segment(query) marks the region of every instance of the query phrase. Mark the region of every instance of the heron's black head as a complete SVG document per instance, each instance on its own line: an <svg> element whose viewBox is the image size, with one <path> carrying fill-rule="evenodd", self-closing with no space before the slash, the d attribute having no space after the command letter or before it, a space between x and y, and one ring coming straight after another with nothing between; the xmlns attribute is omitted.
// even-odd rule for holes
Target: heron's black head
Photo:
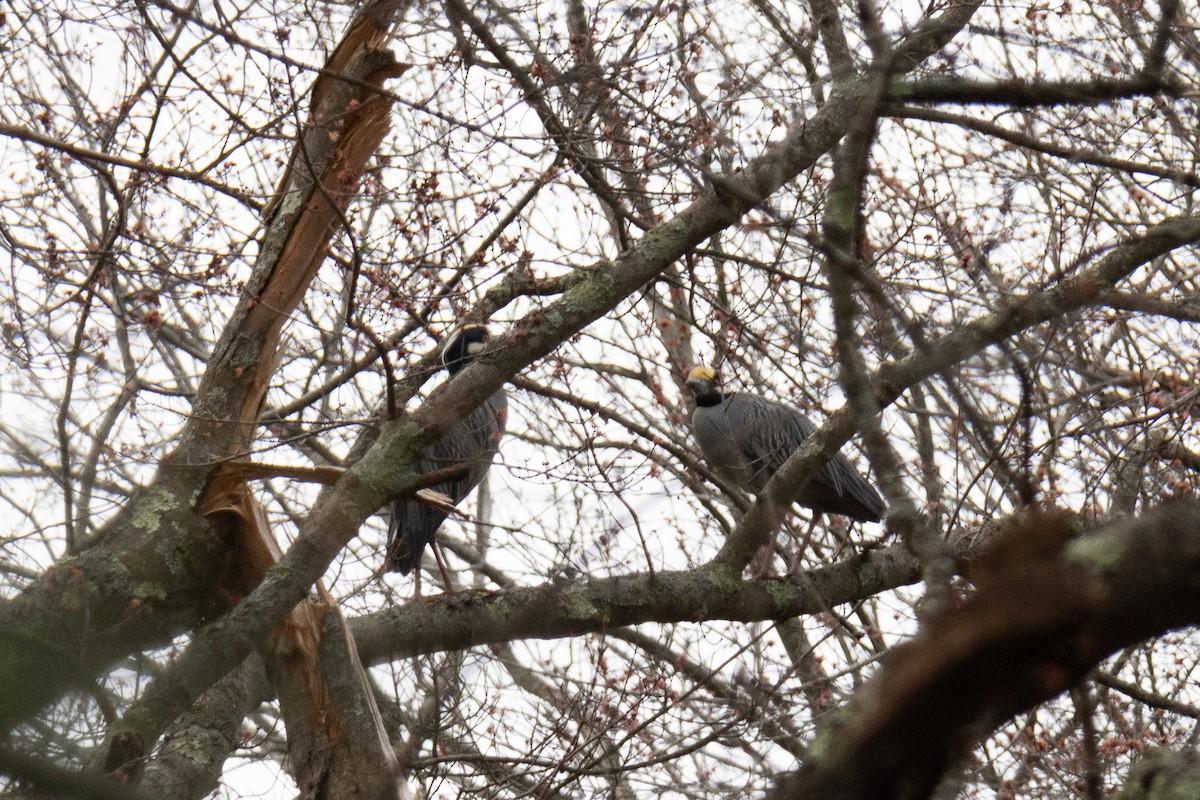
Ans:
<svg viewBox="0 0 1200 800"><path fill-rule="evenodd" d="M489 338L489 333L486 326L474 324L462 327L449 335L443 343L442 360L445 367L453 375L469 364L474 357L483 350Z"/></svg>

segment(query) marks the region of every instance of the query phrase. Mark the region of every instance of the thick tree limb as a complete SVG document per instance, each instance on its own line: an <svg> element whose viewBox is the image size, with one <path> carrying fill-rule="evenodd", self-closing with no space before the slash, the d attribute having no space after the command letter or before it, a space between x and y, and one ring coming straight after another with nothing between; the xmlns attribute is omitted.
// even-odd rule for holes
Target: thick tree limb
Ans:
<svg viewBox="0 0 1200 800"><path fill-rule="evenodd" d="M817 738L802 769L781 779L768 799L799 798L806 800L912 800L928 797L952 762L1009 718L1065 691L1111 653L1176 628L1200 623L1200 501L1169 502L1140 517L1119 521L1094 534L1074 539L1073 518L1061 512L1038 512L1017 520L999 543L975 594L961 606L934 620L910 642L897 649L889 662Z"/></svg>
<svg viewBox="0 0 1200 800"><path fill-rule="evenodd" d="M161 800L198 800L218 789L226 758L243 743L244 718L273 694L260 659L251 657L207 691L190 710L178 719L167 732L162 745L146 765L139 788L143 795Z"/></svg>
<svg viewBox="0 0 1200 800"><path fill-rule="evenodd" d="M304 600L272 638L265 659L278 695L288 733L289 767L299 787L301 799L314 800L330 797L354 799L399 800L401 793L399 767L374 700L372 688L355 651L355 643L333 599L322 589L318 600Z"/></svg>
<svg viewBox="0 0 1200 800"><path fill-rule="evenodd" d="M27 791L24 796L43 798L48 797L67 797L82 800L148 800L148 796L102 777L65 770L46 759L16 752L6 749L0 749L0 772L22 782Z"/></svg>
<svg viewBox="0 0 1200 800"><path fill-rule="evenodd" d="M889 87L887 99L892 102L917 103L983 104L1000 104L1010 107L1033 107L1057 105L1095 105L1119 99L1154 95L1179 96L1187 91L1187 87L1172 78L1148 72L1125 78L1096 78L1080 81L1031 81L1016 79L988 82L951 77L925 78L912 82L897 80Z"/></svg>
<svg viewBox="0 0 1200 800"><path fill-rule="evenodd" d="M919 580L920 567L904 545L894 545L843 561L799 577L743 582L736 573L721 565L697 570L648 573L582 581L566 585L552 583L497 592L467 592L424 599L350 621L363 660L370 665L426 653L521 639L551 639L603 631L609 628L651 622L679 622L717 619L750 622L825 612L828 608Z"/></svg>

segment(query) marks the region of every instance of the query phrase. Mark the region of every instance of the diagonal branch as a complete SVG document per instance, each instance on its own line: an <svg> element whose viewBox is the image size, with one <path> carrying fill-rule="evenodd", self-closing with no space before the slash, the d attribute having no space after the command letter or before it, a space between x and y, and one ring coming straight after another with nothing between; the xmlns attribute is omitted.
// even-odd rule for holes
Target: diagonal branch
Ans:
<svg viewBox="0 0 1200 800"><path fill-rule="evenodd" d="M1167 179L1192 188L1200 188L1200 176L1194 172L1165 164L1159 165L1110 156L1092 148L1079 148L1062 145L963 114L916 106L890 106L885 108L884 113L895 118L912 119L955 125L1014 144L1020 147L1060 158L1075 163L1094 165L1132 174L1142 174Z"/></svg>
<svg viewBox="0 0 1200 800"><path fill-rule="evenodd" d="M1138 268L1176 248L1200 241L1200 216L1182 216L1160 223L1135 240L1116 247L1090 268L1043 291L1017 297L998 310L960 328L901 361L884 366L877 375L877 402L881 409L895 401L904 390L1024 330L1104 300L1106 293ZM784 465L769 482L714 560L741 569L781 523L802 487L854 433L853 410L846 407L831 416Z"/></svg>
<svg viewBox="0 0 1200 800"><path fill-rule="evenodd" d="M259 204L248 194L198 172L142 160L121 157L55 138L23 126L0 121L0 135L6 136L62 153L89 164L106 164L123 167L137 172L181 179L205 186L230 197L250 208L258 210Z"/></svg>
<svg viewBox="0 0 1200 800"><path fill-rule="evenodd" d="M1180 4L1179 0L1164 0L1161 4L1161 17L1146 60L1145 69L1147 73L1156 75L1161 74L1165 66L1167 49L1170 42L1172 31Z"/></svg>

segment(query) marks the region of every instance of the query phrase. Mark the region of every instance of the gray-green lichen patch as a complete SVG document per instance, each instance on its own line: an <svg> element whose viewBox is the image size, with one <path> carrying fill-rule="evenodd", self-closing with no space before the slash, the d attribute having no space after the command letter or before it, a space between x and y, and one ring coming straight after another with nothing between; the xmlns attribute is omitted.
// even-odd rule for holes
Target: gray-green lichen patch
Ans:
<svg viewBox="0 0 1200 800"><path fill-rule="evenodd" d="M827 225L835 225L844 233L850 232L855 224L859 198L857 185L845 185L837 182L827 193Z"/></svg>
<svg viewBox="0 0 1200 800"><path fill-rule="evenodd" d="M840 731L853 720L853 716L857 710L852 703L840 707L825 715L821 723L817 727L816 733L809 746L806 761L819 762L826 762L835 757L836 746Z"/></svg>
<svg viewBox="0 0 1200 800"><path fill-rule="evenodd" d="M655 262L671 261L680 256L686 249L688 245L689 231L686 222L681 217L677 217L647 232L637 243L636 248L640 255Z"/></svg>
<svg viewBox="0 0 1200 800"><path fill-rule="evenodd" d="M139 600L144 601L162 601L167 599L167 593L164 587L160 583L154 582L144 581L135 583L131 586L133 596Z"/></svg>
<svg viewBox="0 0 1200 800"><path fill-rule="evenodd" d="M558 306L551 306L545 312L535 329L557 332L562 330L565 324L562 315L558 309Z"/></svg>
<svg viewBox="0 0 1200 800"><path fill-rule="evenodd" d="M912 80L899 76L894 76L889 80L885 90L885 97L889 100L895 102L903 102L912 95L915 86ZM862 95L865 91L866 77L855 74L847 76L839 81L834 81L834 95Z"/></svg>
<svg viewBox="0 0 1200 800"><path fill-rule="evenodd" d="M726 594L738 591L741 586L740 573L723 564L718 564L705 571L705 577L711 586Z"/></svg>
<svg viewBox="0 0 1200 800"><path fill-rule="evenodd" d="M154 551L158 555L169 574L176 577L187 575L188 560L189 554L178 537L163 538L155 547Z"/></svg>
<svg viewBox="0 0 1200 800"><path fill-rule="evenodd" d="M602 259L599 263L585 267L577 268L565 275L562 284L562 290L564 293L577 286L587 282L598 274L611 272L612 268L612 262Z"/></svg>
<svg viewBox="0 0 1200 800"><path fill-rule="evenodd" d="M164 516L178 507L177 498L171 492L161 489L151 489L142 494L137 500L131 519L132 526L151 534L158 532Z"/></svg>
<svg viewBox="0 0 1200 800"><path fill-rule="evenodd" d="M593 619L599 615L599 609L585 591L577 590L568 592L564 612L568 618L582 620Z"/></svg>
<svg viewBox="0 0 1200 800"><path fill-rule="evenodd" d="M205 743L192 736L183 736L172 739L170 745L172 750L196 766L202 766L208 764L212 758L212 754Z"/></svg>
<svg viewBox="0 0 1200 800"><path fill-rule="evenodd" d="M420 426L412 421L406 421L397 428L387 432L375 445L371 447L360 461L352 467L351 471L363 484L381 493L391 494L411 487L419 477L412 465L418 453L417 441L421 432Z"/></svg>
<svg viewBox="0 0 1200 800"><path fill-rule="evenodd" d="M84 557L66 560L52 568L52 572L58 605L64 609L77 610L92 606L98 598L108 595L126 595L131 572L122 561L116 558L98 559L86 559L86 553Z"/></svg>
<svg viewBox="0 0 1200 800"><path fill-rule="evenodd" d="M515 605L502 595L496 595L488 608L491 616L499 620L507 621L514 613L516 609Z"/></svg>
<svg viewBox="0 0 1200 800"><path fill-rule="evenodd" d="M614 282L611 275L605 272L600 272L595 274L588 279L574 285L563 294L560 302L561 306L565 311L576 314L593 312L598 309L605 308L611 304Z"/></svg>
<svg viewBox="0 0 1200 800"><path fill-rule="evenodd" d="M858 579L863 592L869 594L873 594L884 589L882 577L876 567L870 564L862 564L858 570Z"/></svg>
<svg viewBox="0 0 1200 800"><path fill-rule="evenodd" d="M789 606L799 599L801 593L797 587L783 581L771 580L764 583L767 593L771 598L774 605L781 608Z"/></svg>
<svg viewBox="0 0 1200 800"><path fill-rule="evenodd" d="M287 187L282 193L279 204L279 214L281 218L288 218L295 214L307 198L312 182L302 171L297 171L289 182Z"/></svg>
<svg viewBox="0 0 1200 800"><path fill-rule="evenodd" d="M1077 564L1093 570L1106 572L1116 569L1120 564L1125 552L1125 542L1114 537L1096 536L1086 536L1069 542L1064 550L1064 560L1069 564Z"/></svg>

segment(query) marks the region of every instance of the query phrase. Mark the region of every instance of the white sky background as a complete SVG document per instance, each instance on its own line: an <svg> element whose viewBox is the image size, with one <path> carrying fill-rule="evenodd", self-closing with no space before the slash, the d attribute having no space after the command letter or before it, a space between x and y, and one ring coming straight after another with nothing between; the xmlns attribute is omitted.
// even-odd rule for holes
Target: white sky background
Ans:
<svg viewBox="0 0 1200 800"><path fill-rule="evenodd" d="M868 203L880 275L897 287L907 310L937 330L983 315L1008 291L1037 287L1103 247L1178 209L1182 192L1169 182L1141 179L1141 195L1098 172L1053 161L1034 168L1059 170L1056 181L1031 181L1028 155L952 128L898 120L883 122ZM377 211L362 203L350 213L366 261L357 288L364 321L384 336L408 320L387 293L422 262L433 272L422 288L451 273L551 160L539 123L509 84L480 67L462 68L447 35L422 33L416 21L395 41L396 56L417 66L391 87L413 104L399 109L368 192L383 197ZM722 542L720 527L671 474L656 474L619 426L510 390L510 434L490 479L493 506L488 559L522 584L580 572L601 577L646 569L642 536L658 569L680 568L707 560ZM54 154L52 170L38 170L38 149L0 138L0 195L26 197L26 206L0 210L5 226L22 240L59 240L63 283L51 284L0 241L1 279L23 304L0 309L0 323L12 331L0 380L0 417L4 422L0 469L14 472L0 486L13 523L5 558L42 569L61 553L62 494L51 479L26 476L32 462L60 463L54 422L79 309L65 299L88 271L88 252L103 232L83 229L75 209L50 199L57 172L73 189L72 203L93 212L110 202L88 169ZM758 338L761 352L721 330L708 293L690 290L687 302L706 328L695 340L704 361L724 352L728 382L792 402L817 419L843 402L833 371L830 319L813 253L775 226L729 230L721 246L801 279L773 285L760 268L724 263L729 312ZM149 158L202 172L261 199L271 192L292 142L256 137L312 79L189 26L176 44L191 73L175 77L154 124ZM130 210L143 239L119 243L127 287L171 285L164 274L190 277L210 290L127 298L131 309L156 310L165 322L215 339L256 254L257 217L230 197L173 181L146 184ZM619 370L644 371L678 402L643 305L628 303L528 373L530 378L603 403L665 436L687 441L675 406L657 406L646 384L619 378ZM434 329L440 335L526 250L536 275L558 275L616 253L603 218L575 175L545 191L522 215L512 253L494 246L455 300L436 311ZM715 13L743 81L762 87L726 104L728 75L710 51L696 57L696 82L710 100L718 126L733 133L723 157L735 167L783 135L771 112L787 120L812 108L803 78L738 40L737 6L692 4L693 30ZM139 24L104 6L69 3L53 31L7 22L19 40L53 43L101 117L114 114L162 51ZM954 65L964 76L1054 78L1098 73L1107 56L1121 65L1138 59L1106 20L1091 25L1077 12L1057 22L1073 33L1065 44L1021 46L1026 6L981 10L976 26L1007 31L1010 37L961 36ZM72 426L92 433L104 422L130 371L157 388L186 390L156 348L153 326L132 326L124 337L108 312L97 308L71 404ZM353 336L340 341L344 270L329 264L288 330L288 357L267 404L284 404L366 350ZM117 486L101 489L91 509L92 528L116 510L121 488L146 480L188 412L182 397L146 391L94 456ZM95 148L72 121L69 92L59 89L45 54L32 51L0 79L0 118ZM325 59L310 43L333 41L345 25L340 7L248 6L232 28L271 51L314 65ZM409 597L410 579L368 580L381 558L385 522L377 517L331 569L327 581L353 616ZM689 115L689 101L660 90L644 153L663 216L686 205L696 191L688 172L664 161L660 148ZM381 395L382 377L368 371L299 419L335 451L343 454ZM745 627L711 625L662 628L682 650L722 662L726 680L743 667L769 669L781 656L756 654ZM1009 509L991 476L974 483L980 463L958 453L961 442L943 437L946 497L964 500L960 524ZM1194 167L1189 143L1162 137L1146 103L1122 104L1134 121L1111 143L1113 155L1160 164L1180 160ZM1091 436L1064 438L1046 476L1074 509L1092 502L1097 488ZM597 647L629 648L585 638L513 646L543 670L591 685ZM1132 323L1144 328L1141 369L1183 370L1200 347L1194 328L1153 319ZM492 664L469 653L463 704L486 718L495 704L525 711L531 702ZM974 400L999 419L1010 419L1019 385L1004 361L991 352L964 365L965 375L986 375ZM980 286L962 269L952 270L940 223L964 222L977 246L987 245L1000 286ZM829 179L828 161L771 201L775 213L812 232L820 226L817 180ZM645 76L655 80L677 52L672 18L657 21L633 54ZM262 496L285 538L316 492L273 480ZM596 4L597 28L619 38L600 60L624 57L633 30L645 22L625 4ZM566 50L560 7L515 10L525 30L552 55ZM963 112L1051 138L1072 133L1055 112L1005 114L984 106ZM110 146L113 153L140 158L154 111L143 96ZM441 215L425 232L402 196L433 169L447 201L426 209ZM912 590L879 598L891 642L910 631ZM288 785L230 771L231 796L290 797ZM911 417L896 407L883 417L903 458L915 463ZM1059 206L1074 208L1096 205L1090 227L1055 233L1047 221ZM1076 387L1081 396L1097 395L1096 421L1124 421L1128 406L1104 404L1099 377ZM897 31L920 10L916 4L897 4L885 21ZM832 671L870 656L828 648L826 667ZM1078 342L1104 361L1123 357L1098 336ZM282 444L257 455L264 460L304 463L302 456ZM495 331L535 307L526 299L500 312ZM399 365L434 347L434 337L417 335ZM288 38L264 40L255 30L275 16ZM711 258L692 266L702 285L718 283ZM238 7L201 4L196 13L214 21ZM398 665L398 692L415 679L412 664ZM47 109L29 105L30 86L54 100ZM1040 453L1053 433L1041 419L1034 438ZM446 125L427 112L433 110L483 130ZM444 535L474 537L475 531L451 523ZM687 718L663 724L698 736ZM199 375L201 363L184 359L181 371ZM52 335L41 335L28 319L45 320ZM514 753L523 753L520 728L511 733ZM867 526L857 537L877 538L879 526ZM130 181L128 170L112 169L119 184ZM1147 284L1169 290L1166 273ZM768 630L761 649L779 650ZM1177 255L1194 272L1194 254ZM808 619L816 639L823 623Z"/></svg>

